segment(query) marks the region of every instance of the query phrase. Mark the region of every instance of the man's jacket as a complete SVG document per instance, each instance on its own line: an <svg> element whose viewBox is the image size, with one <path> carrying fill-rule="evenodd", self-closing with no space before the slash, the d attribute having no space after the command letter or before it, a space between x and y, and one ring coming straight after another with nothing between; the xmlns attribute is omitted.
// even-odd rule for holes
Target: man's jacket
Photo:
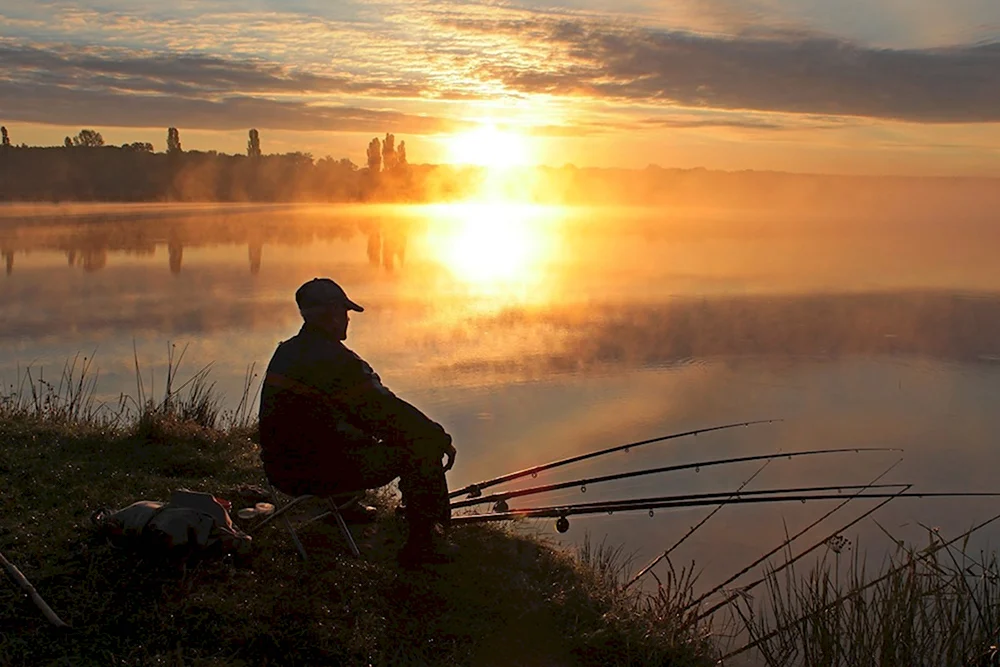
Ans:
<svg viewBox="0 0 1000 667"><path fill-rule="evenodd" d="M268 477L279 487L320 474L329 474L331 468L336 468L343 452L360 447L409 447L418 452L442 455L452 440L442 427L385 387L371 366L337 340L306 323L297 335L279 344L269 364L262 389L260 412L261 454Z"/></svg>

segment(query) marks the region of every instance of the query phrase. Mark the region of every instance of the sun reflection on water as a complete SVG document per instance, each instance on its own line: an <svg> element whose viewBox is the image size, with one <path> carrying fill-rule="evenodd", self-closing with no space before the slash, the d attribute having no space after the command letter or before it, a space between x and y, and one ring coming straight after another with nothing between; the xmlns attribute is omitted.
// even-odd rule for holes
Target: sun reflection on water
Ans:
<svg viewBox="0 0 1000 667"><path fill-rule="evenodd" d="M462 203L437 206L432 214L435 224L428 240L434 256L467 291L496 300L537 301L545 291L545 268L555 257L557 251L555 222L559 217L557 210L550 207L496 203Z"/></svg>

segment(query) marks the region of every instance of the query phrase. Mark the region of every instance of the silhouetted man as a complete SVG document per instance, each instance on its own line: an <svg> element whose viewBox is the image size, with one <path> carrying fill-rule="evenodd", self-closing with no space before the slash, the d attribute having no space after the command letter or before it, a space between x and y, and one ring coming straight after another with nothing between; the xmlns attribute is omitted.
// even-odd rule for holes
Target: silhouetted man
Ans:
<svg viewBox="0 0 1000 667"><path fill-rule="evenodd" d="M330 496L383 486L399 476L409 531L400 559L404 564L450 560L453 548L443 540L442 531L451 520L445 473L453 466L456 453L450 436L441 426L387 389L370 365L345 346L350 311L363 312L363 308L349 299L341 287L328 278L316 278L302 285L294 295L305 323L297 335L279 344L269 364L262 391L260 413L262 460L270 482L282 491L294 495Z"/></svg>

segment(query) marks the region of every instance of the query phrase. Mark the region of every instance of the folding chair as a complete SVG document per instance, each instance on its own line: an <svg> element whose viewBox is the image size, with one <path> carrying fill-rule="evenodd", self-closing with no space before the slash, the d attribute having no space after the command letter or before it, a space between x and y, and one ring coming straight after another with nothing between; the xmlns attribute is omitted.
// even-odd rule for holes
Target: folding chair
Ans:
<svg viewBox="0 0 1000 667"><path fill-rule="evenodd" d="M278 493L268 479L267 483L275 511L258 525L253 527L253 533L262 528L275 519L281 518L292 539L299 554L303 560L307 560L307 554L296 532L296 528L288 517L288 511L305 501L317 497L313 495L302 495L294 498L286 504L280 506ZM340 505L332 498L325 498L328 510L299 524L299 528L311 523L333 515L354 557L360 558L360 551L340 511L358 500L363 494L359 493Z"/></svg>

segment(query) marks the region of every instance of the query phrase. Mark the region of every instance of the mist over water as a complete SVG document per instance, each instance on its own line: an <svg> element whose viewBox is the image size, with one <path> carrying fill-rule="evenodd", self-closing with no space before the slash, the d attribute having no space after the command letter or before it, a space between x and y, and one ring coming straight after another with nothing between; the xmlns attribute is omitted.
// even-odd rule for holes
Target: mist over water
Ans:
<svg viewBox="0 0 1000 667"><path fill-rule="evenodd" d="M548 460L675 431L743 420L781 417L784 422L678 440L565 468L544 478L553 481L709 458L830 447L901 446L903 461L884 481L911 482L921 491L997 490L1000 382L1000 225L987 212L885 211L857 214L652 208L575 208L529 205L454 204L421 206L183 205L49 207L19 206L0 209L0 248L7 274L0 278L0 377L6 389L28 365L54 378L74 354L94 355L102 398L135 392L134 344L147 392L162 393L168 344L186 347L182 377L212 362L212 379L234 401L248 366L262 372L277 342L295 334L301 322L292 297L297 286L316 275L334 277L367 311L352 318L347 344L372 363L389 387L439 420L454 436L460 455L449 481L455 487ZM680 561L697 558L706 585L732 572L830 508L828 503L727 507L676 554ZM548 521L528 524L565 542L591 535L625 545L642 562L670 544L709 509L572 518L570 533L558 537ZM645 495L734 490L760 466L751 463L569 491L512 503L513 507ZM864 453L773 461L749 488L868 483L901 455ZM896 500L876 516L900 537L922 542L921 521L950 537L996 511L989 500ZM873 553L887 550L889 540L868 523L847 533ZM843 524L871 505L856 501L836 515ZM812 534L814 541L837 525L829 522Z"/></svg>

